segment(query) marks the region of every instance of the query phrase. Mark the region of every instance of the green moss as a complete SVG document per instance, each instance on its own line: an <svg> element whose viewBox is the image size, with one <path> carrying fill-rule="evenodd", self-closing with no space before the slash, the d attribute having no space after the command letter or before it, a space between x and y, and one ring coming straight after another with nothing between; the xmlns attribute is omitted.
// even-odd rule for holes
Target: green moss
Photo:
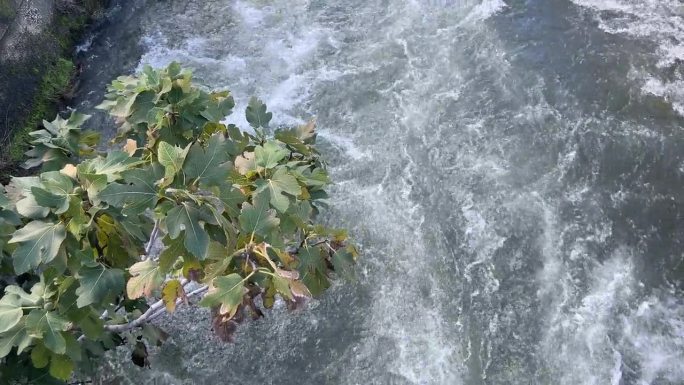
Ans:
<svg viewBox="0 0 684 385"><path fill-rule="evenodd" d="M16 13L14 5L12 1L10 0L0 0L0 21L3 20L10 20L14 17Z"/></svg>
<svg viewBox="0 0 684 385"><path fill-rule="evenodd" d="M56 27L57 32L54 37L60 47L64 51L68 51L76 44L77 40L82 34L88 23L89 19L86 15L82 14L72 15L61 14L57 16L56 22L57 28Z"/></svg>
<svg viewBox="0 0 684 385"><path fill-rule="evenodd" d="M24 154L28 148L28 142L30 138L29 133L35 130L41 123L43 119L52 119L57 112L56 103L68 88L70 84L75 68L72 61L64 58L59 58L47 71L43 78L40 86L34 98L32 111L27 117L22 127L16 130L10 143L9 151L10 157L13 162L17 162L24 158Z"/></svg>

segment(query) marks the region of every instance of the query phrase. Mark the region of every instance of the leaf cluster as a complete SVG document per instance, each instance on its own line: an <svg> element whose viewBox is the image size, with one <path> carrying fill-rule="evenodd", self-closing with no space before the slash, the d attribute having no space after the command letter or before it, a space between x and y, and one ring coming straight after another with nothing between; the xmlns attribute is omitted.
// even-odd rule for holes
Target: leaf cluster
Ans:
<svg viewBox="0 0 684 385"><path fill-rule="evenodd" d="M73 112L67 120L58 117L35 133L26 167L41 168L36 176L14 178L0 193L0 271L5 280L4 294L0 299L0 359L4 360L0 378L68 380L75 373L88 373L93 358L125 342L134 348L134 361L145 364L146 345L163 340L163 333L148 323L164 311L169 312L203 294L197 305L212 308L212 328L222 340L232 340L236 325L248 316L259 318L279 300L294 310L329 287L331 277L349 274L358 253L343 230L329 229L315 223L316 214L326 206L329 177L315 145L316 134L313 122L294 128L267 129L272 115L260 100L252 98L245 113L253 133L222 122L235 105L228 91L208 92L193 85L191 73L174 63L158 71L147 66L140 75L117 78L108 88L106 100L99 106L117 119L118 135L108 153L96 152L97 137L80 129L89 117ZM157 244L162 252L151 253Z"/></svg>

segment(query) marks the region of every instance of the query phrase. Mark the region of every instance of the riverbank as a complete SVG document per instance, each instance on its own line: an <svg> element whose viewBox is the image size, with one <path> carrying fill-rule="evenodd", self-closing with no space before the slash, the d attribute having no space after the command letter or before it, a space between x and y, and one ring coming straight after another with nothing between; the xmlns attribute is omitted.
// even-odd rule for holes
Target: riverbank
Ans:
<svg viewBox="0 0 684 385"><path fill-rule="evenodd" d="M0 158L0 181L7 182L9 176L23 173L20 163L28 146L29 133L39 127L43 119L51 119L68 104L76 88L75 78L79 72L74 60L75 46L82 37L87 25L102 14L109 0L0 0L0 144L3 148Z"/></svg>

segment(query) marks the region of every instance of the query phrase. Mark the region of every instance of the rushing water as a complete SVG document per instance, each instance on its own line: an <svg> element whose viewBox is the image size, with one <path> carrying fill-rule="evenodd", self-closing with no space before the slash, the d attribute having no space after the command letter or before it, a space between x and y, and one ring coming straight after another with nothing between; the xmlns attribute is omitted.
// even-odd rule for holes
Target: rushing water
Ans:
<svg viewBox="0 0 684 385"><path fill-rule="evenodd" d="M113 71L130 71L145 63L160 67L175 59L195 69L198 80L211 87L232 89L240 112L251 94L262 97L282 125L317 116L321 142L335 181L327 223L349 227L364 251L355 282L337 285L305 311L289 315L284 309L268 313L266 319L243 326L235 344L221 344L211 336L206 312L184 310L164 322L173 338L154 354L150 371L127 365L119 369L122 382L140 384L415 384L684 385L684 266L682 254L684 199L684 4L679 0L244 0L165 1L136 0L114 9L83 48L84 66L81 108L95 104ZM239 112L230 121L246 123Z"/></svg>

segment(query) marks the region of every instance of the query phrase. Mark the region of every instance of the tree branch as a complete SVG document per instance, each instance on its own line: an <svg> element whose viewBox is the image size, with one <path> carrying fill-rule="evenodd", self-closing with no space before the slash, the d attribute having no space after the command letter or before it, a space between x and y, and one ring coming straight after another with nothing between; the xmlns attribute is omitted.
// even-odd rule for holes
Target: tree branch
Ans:
<svg viewBox="0 0 684 385"><path fill-rule="evenodd" d="M155 222L153 229L150 235L150 238L145 248L145 255L142 260L149 259L150 257L150 253L153 246L156 241L157 237L158 237L159 231L160 220L158 218Z"/></svg>
<svg viewBox="0 0 684 385"><path fill-rule="evenodd" d="M166 310L163 300L159 300L151 305L149 309L142 315L133 321L124 324L108 325L104 325L104 330L112 332L122 332L130 330L140 326L157 318L163 314ZM188 298L200 295L208 290L208 286L204 285L191 292L186 294L185 298ZM184 300L180 298L176 300L176 305L180 305ZM186 281L184 284L190 281Z"/></svg>

